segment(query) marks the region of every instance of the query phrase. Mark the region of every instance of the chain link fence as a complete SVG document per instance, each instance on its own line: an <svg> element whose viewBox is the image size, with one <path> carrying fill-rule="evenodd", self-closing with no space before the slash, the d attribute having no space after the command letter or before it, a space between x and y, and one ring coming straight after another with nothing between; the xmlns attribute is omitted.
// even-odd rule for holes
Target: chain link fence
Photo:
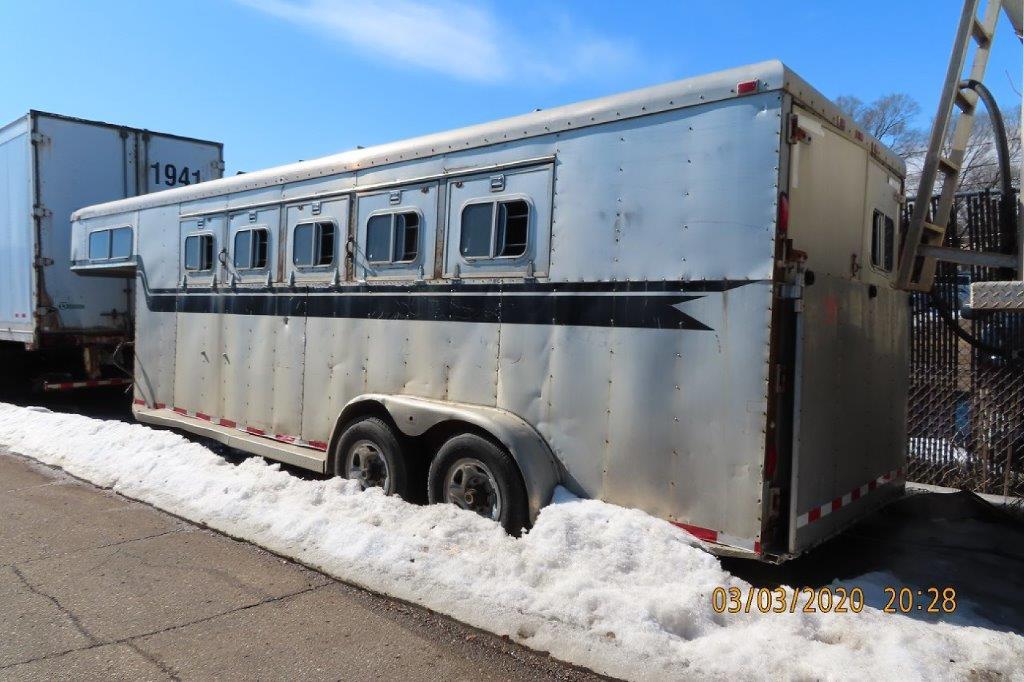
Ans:
<svg viewBox="0 0 1024 682"><path fill-rule="evenodd" d="M1009 313L963 314L970 282L1014 278L1014 273L999 269L939 263L932 292L911 295L910 376L908 414L908 480L1024 499L1024 360L1018 359L1024 349L1024 315ZM1016 236L1011 222L1008 229L999 218L1003 194L989 191L957 195L945 246L974 250L1009 252L1016 250ZM1012 196L1004 210L1016 210L1016 195ZM903 217L905 226L913 207L910 202Z"/></svg>

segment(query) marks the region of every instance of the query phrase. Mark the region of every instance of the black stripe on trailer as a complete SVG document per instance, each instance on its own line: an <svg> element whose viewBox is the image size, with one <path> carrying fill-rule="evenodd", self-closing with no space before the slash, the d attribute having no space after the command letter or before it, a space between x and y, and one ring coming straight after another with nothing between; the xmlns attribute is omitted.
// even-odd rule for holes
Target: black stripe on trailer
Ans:
<svg viewBox="0 0 1024 682"><path fill-rule="evenodd" d="M752 282L748 280L679 281L675 282L477 283L342 284L329 287L290 288L286 290L267 288L260 290L249 287L149 289L144 273L140 272L148 310L158 312L350 319L362 319L638 328L708 331L712 328L679 309L679 304L699 299L709 293L720 293Z"/></svg>

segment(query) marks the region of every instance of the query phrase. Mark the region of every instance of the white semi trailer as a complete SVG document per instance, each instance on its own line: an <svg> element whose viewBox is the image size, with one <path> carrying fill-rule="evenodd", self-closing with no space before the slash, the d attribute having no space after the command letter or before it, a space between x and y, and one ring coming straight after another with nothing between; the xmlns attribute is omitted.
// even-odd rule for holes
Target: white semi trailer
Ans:
<svg viewBox="0 0 1024 682"><path fill-rule="evenodd" d="M222 144L207 141L37 111L33 111L0 128L0 349L7 367L0 385L26 378L39 378L45 388L113 383L112 374L103 372L113 348L130 337L133 306L131 299L133 279L79 278L70 271L71 212L83 206L196 183L222 177ZM111 259L132 255L123 233L116 233L105 247Z"/></svg>
<svg viewBox="0 0 1024 682"><path fill-rule="evenodd" d="M78 210L74 216L73 268L88 274L136 272L138 283L134 413L139 420L202 434L244 450L321 472L337 473L403 496L459 504L517 531L534 519L559 483L584 496L649 511L708 541L719 552L779 561L819 543L903 491L909 300L893 287L904 164L782 63L772 61L522 116ZM101 247L119 233L131 236L132 259L112 262Z"/></svg>

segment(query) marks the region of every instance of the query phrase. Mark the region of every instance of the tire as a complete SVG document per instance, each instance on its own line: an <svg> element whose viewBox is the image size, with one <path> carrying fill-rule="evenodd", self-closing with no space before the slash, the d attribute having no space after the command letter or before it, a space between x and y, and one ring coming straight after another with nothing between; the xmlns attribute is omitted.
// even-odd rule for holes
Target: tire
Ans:
<svg viewBox="0 0 1024 682"><path fill-rule="evenodd" d="M409 486L409 477L402 445L388 424L376 417L364 417L350 423L344 430L335 447L334 456L335 474L342 477L357 480L363 489L371 487L382 487L386 495L396 495L406 499Z"/></svg>
<svg viewBox="0 0 1024 682"><path fill-rule="evenodd" d="M464 433L450 438L440 448L431 463L428 474L428 498L430 503L451 503L496 521L511 535L518 536L528 524L528 505L526 492L516 463L503 448L476 434Z"/></svg>

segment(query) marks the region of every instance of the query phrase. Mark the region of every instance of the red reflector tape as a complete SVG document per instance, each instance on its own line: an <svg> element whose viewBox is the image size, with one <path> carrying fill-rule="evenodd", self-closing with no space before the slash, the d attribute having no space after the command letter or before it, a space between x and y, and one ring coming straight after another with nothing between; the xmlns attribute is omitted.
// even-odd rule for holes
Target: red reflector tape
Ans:
<svg viewBox="0 0 1024 682"><path fill-rule="evenodd" d="M759 540L750 540L741 538L737 538L718 531L676 521L669 521L674 525L684 530L695 537L706 542L742 549L759 554L761 553L761 544Z"/></svg>
<svg viewBox="0 0 1024 682"><path fill-rule="evenodd" d="M816 521L860 499L876 489L900 478L903 474L901 467L887 472L839 497L831 501L813 508L797 517L797 529Z"/></svg>
<svg viewBox="0 0 1024 682"><path fill-rule="evenodd" d="M718 535L717 531L678 522L672 522L677 526L685 530L692 535L699 539L711 542L717 542Z"/></svg>

